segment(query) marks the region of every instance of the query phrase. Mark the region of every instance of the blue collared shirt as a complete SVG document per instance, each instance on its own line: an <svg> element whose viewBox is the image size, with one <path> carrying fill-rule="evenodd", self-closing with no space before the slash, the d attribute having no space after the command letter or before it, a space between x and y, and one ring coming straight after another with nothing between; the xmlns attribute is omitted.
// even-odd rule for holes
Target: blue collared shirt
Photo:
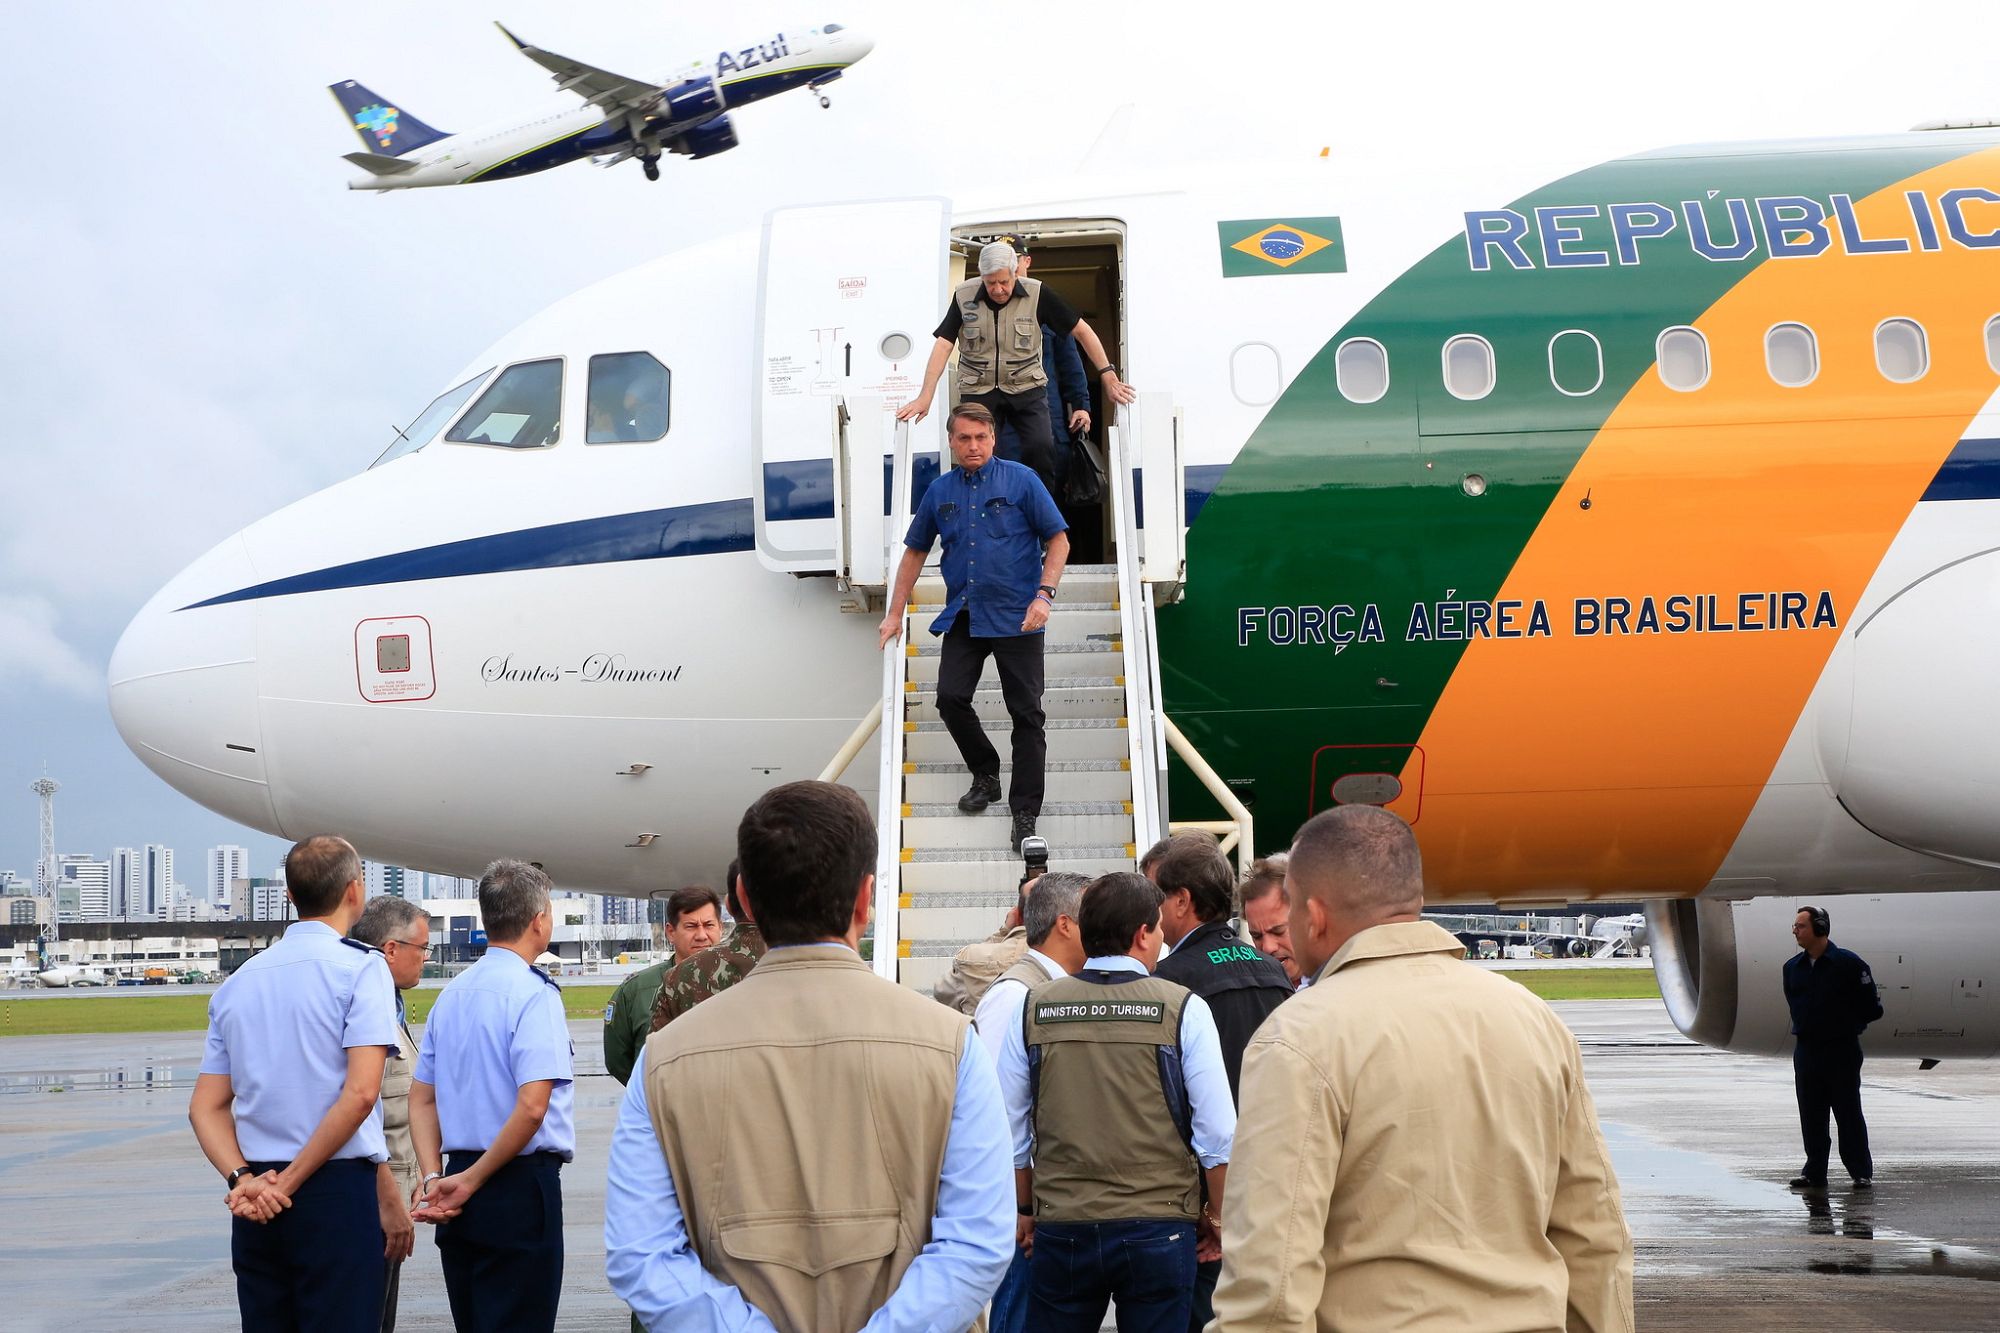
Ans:
<svg viewBox="0 0 2000 1333"><path fill-rule="evenodd" d="M238 1143L247 1161L289 1161L299 1154L346 1084L348 1048L376 1046L397 1050L396 989L380 952L349 946L333 928L319 920L292 923L279 941L246 961L213 995L209 1008L210 1021L200 1072L230 1078ZM354 1134L331 1157L388 1160L379 1100Z"/></svg>
<svg viewBox="0 0 2000 1333"><path fill-rule="evenodd" d="M1007 1126L990 1062L977 1042L967 1041L961 1055L930 1237L889 1297L864 1326L863 1333L920 1333L970 1327L1003 1277L1014 1256L1014 1184L1007 1166ZM775 1325L734 1287L709 1274L693 1248L669 1168L649 1115L643 1049L623 1099L611 1146L605 1206L606 1278L646 1329L688 1333L732 1333L773 1330Z"/></svg>
<svg viewBox="0 0 2000 1333"><path fill-rule="evenodd" d="M1192 1112L1192 1151L1205 1169L1224 1164L1230 1160L1236 1123L1236 1113L1212 1013L1201 996L1190 994L1182 1009L1179 1035L1183 1076ZM1004 1036L997 1071L1011 1128L1016 1168L1026 1168L1033 1163L1032 1101L1023 1024L1017 1020ZM1128 955L1088 958L1084 970L1122 971L1148 976L1143 964Z"/></svg>
<svg viewBox="0 0 2000 1333"><path fill-rule="evenodd" d="M1048 491L1031 468L995 456L974 473L955 466L933 481L919 502L904 542L907 547L927 553L941 537L943 544L942 569L947 591L947 604L929 628L934 635L946 633L962 611L970 615L969 633L975 637L1016 637L1041 581L1044 545L1068 528Z"/></svg>
<svg viewBox="0 0 2000 1333"><path fill-rule="evenodd" d="M559 988L547 975L532 967L511 950L496 945L444 989L429 1014L413 1077L433 1086L444 1151L482 1151L490 1145L516 1107L519 1086L544 1079L554 1082L545 1118L521 1154L549 1151L573 1160L575 1145L573 1114L573 1053Z"/></svg>
<svg viewBox="0 0 2000 1333"><path fill-rule="evenodd" d="M1029 987L1016 980L1002 977L991 984L977 1006L974 1018L975 1030L998 1070L1007 1031L1020 1029ZM1062 965L1030 946L1024 956L1038 964L1050 980L1067 975Z"/></svg>

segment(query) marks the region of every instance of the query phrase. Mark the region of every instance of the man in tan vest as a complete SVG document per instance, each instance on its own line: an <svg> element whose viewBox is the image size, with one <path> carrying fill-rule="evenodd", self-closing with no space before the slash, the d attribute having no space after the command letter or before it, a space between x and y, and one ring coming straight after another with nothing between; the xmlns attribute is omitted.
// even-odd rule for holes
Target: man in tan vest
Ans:
<svg viewBox="0 0 2000 1333"><path fill-rule="evenodd" d="M964 1016L876 976L856 951L873 902L876 843L873 818L854 791L824 782L797 782L775 788L750 807L738 829L742 900L761 926L769 951L747 977L651 1035L634 1071L613 1135L606 1200L607 1275L612 1289L651 1330L780 1329L851 1333L868 1325L962 1331L975 1325L1013 1256L1006 1125L992 1068Z"/></svg>
<svg viewBox="0 0 2000 1333"><path fill-rule="evenodd" d="M998 1070L1013 1130L1021 1236L1031 1242L1029 1326L1039 1333L1095 1333L1113 1299L1123 1333L1186 1333L1198 1257L1215 1257L1213 1218L1203 1216L1202 1186L1219 1209L1235 1126L1235 1112L1213 1017L1204 1001L1180 985L1148 975L1162 946L1160 889L1136 873L1101 876L1083 891L1079 927L1088 957L1078 973L1031 988L1020 1025L1007 1036Z"/></svg>
<svg viewBox="0 0 2000 1333"><path fill-rule="evenodd" d="M1017 276L1019 256L1010 244L997 240L980 249L977 276L954 288L951 305L935 332L936 341L919 391L897 414L898 420L920 421L930 410L941 375L954 348L959 352L958 386L960 401L984 405L999 423L1013 422L1021 443L1021 461L1030 466L1053 492L1057 484L1041 326L1074 335L1093 373L1115 403L1131 403L1137 394L1123 381L1095 332L1068 303L1038 280Z"/></svg>
<svg viewBox="0 0 2000 1333"><path fill-rule="evenodd" d="M399 1301L400 1267L413 1250L415 1229L408 1212L414 1204L420 1176L409 1120L409 1094L418 1047L409 1032L403 993L418 984L429 952L429 917L419 904L386 894L369 901L349 933L352 937L381 951L397 991L397 1050L385 1061L381 1089L382 1118L389 1160L378 1169L378 1188L386 1201L392 1192L396 1205L393 1217L385 1202L383 1212L388 1250L388 1268L381 1328L383 1333L393 1333Z"/></svg>
<svg viewBox="0 0 2000 1333"><path fill-rule="evenodd" d="M1627 1333L1633 1328L1631 1239L1575 1040L1546 1004L1523 987L1462 962L1464 950L1452 935L1421 918L1423 874L1414 835L1395 814L1356 804L1323 812L1300 829L1288 866L1292 948L1314 983L1267 1017L1247 1049L1242 1071L1240 1143L1223 1218L1226 1249L1209 1333L1249 1330L1529 1329Z"/></svg>

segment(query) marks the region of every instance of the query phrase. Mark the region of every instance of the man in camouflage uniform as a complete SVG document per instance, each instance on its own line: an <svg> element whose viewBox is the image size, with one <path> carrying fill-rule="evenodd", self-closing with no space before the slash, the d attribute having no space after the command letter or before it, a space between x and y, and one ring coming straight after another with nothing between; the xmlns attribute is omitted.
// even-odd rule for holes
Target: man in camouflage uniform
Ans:
<svg viewBox="0 0 2000 1333"><path fill-rule="evenodd" d="M669 968L662 979L659 995L652 1012L652 1031L656 1031L710 997L740 982L767 950L763 936L741 902L735 879L728 887L727 906L734 923L721 943Z"/></svg>
<svg viewBox="0 0 2000 1333"><path fill-rule="evenodd" d="M724 904L714 890L702 885L690 885L674 892L666 901L666 935L673 949L671 957L631 975L618 987L604 1012L604 1052L606 1068L621 1084L628 1082L638 1053L651 1031L651 1016L664 975L671 967L720 942L722 932L719 919ZM724 884L733 883L735 866L733 862Z"/></svg>

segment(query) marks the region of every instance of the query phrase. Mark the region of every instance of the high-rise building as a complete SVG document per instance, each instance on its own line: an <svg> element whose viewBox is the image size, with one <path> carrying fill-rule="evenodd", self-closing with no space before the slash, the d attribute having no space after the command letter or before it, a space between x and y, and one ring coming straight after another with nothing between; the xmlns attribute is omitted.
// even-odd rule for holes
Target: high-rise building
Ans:
<svg viewBox="0 0 2000 1333"><path fill-rule="evenodd" d="M421 895L412 891L417 889L420 875L403 867L371 861L364 861L364 875L368 898L386 895L412 899Z"/></svg>
<svg viewBox="0 0 2000 1333"><path fill-rule="evenodd" d="M281 863L270 878L250 878L239 881L245 892L238 915L260 921L274 921L296 919L286 889L284 869Z"/></svg>
<svg viewBox="0 0 2000 1333"><path fill-rule="evenodd" d="M598 923L606 925L627 925L644 924L646 919L646 902L640 899L611 895L593 895L596 899Z"/></svg>
<svg viewBox="0 0 2000 1333"><path fill-rule="evenodd" d="M60 921L66 923L107 921L111 919L112 889L112 864L83 854L58 856L57 908Z"/></svg>
<svg viewBox="0 0 2000 1333"><path fill-rule="evenodd" d="M142 896L143 861L137 849L122 847L113 849L111 856L111 911L113 920L134 920L134 905Z"/></svg>
<svg viewBox="0 0 2000 1333"><path fill-rule="evenodd" d="M134 896L128 905L127 920L172 920L174 880L174 849L158 844L148 844L142 849Z"/></svg>
<svg viewBox="0 0 2000 1333"><path fill-rule="evenodd" d="M222 845L208 849L206 861L206 901L210 906L226 908L229 904L233 881L249 876L249 850L238 845Z"/></svg>

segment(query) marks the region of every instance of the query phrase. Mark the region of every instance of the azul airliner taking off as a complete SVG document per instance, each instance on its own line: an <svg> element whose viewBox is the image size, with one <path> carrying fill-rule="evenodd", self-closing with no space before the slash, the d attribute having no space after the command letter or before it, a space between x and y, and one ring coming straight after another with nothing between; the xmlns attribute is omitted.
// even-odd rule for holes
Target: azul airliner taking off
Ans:
<svg viewBox="0 0 2000 1333"><path fill-rule="evenodd" d="M337 829L375 858L464 875L499 853L537 859L564 885L640 896L716 873L742 809L772 783L836 772L876 801L882 823L875 966L916 985L1000 914L1019 873L1004 822L956 814L963 777L929 696L938 660L919 611L900 651L876 651L885 547L940 444L941 411L904 437L892 412L918 385L929 331L978 243L1006 231L1031 238L1035 272L1086 314L1141 399L1106 432L1105 550L1082 535L1050 626L1048 836L1057 869L1123 867L1167 822L1230 815L1258 849L1282 848L1311 813L1345 801L1387 805L1415 827L1434 903L1648 900L1648 942L1675 1022L1707 1043L1776 1053L1790 1041L1779 977L1793 904L1831 896L1836 937L1872 961L1889 1015L1866 1035L1871 1054L2000 1055L2000 718L1991 683L2000 630L2000 133L1991 128L1657 151L1602 163L1333 161L1310 171L1061 183L989 204L913 199L774 211L762 227L651 261L565 299L468 361L379 464L235 534L174 579L133 620L110 663L111 708L127 744L164 779L222 814L286 837Z"/></svg>
<svg viewBox="0 0 2000 1333"><path fill-rule="evenodd" d="M349 182L349 189L378 191L490 181L533 173L588 157L604 167L636 156L649 180L657 180L663 152L705 158L738 146L730 110L800 86L815 90L823 108L831 103L823 88L872 51L872 41L838 23L797 33L779 33L757 45L720 51L713 61L699 61L659 83L618 75L527 44L500 27L522 53L549 71L563 90L584 98L584 106L569 105L523 120L458 135L436 130L406 110L351 80L329 86L368 150L343 155L368 174Z"/></svg>

